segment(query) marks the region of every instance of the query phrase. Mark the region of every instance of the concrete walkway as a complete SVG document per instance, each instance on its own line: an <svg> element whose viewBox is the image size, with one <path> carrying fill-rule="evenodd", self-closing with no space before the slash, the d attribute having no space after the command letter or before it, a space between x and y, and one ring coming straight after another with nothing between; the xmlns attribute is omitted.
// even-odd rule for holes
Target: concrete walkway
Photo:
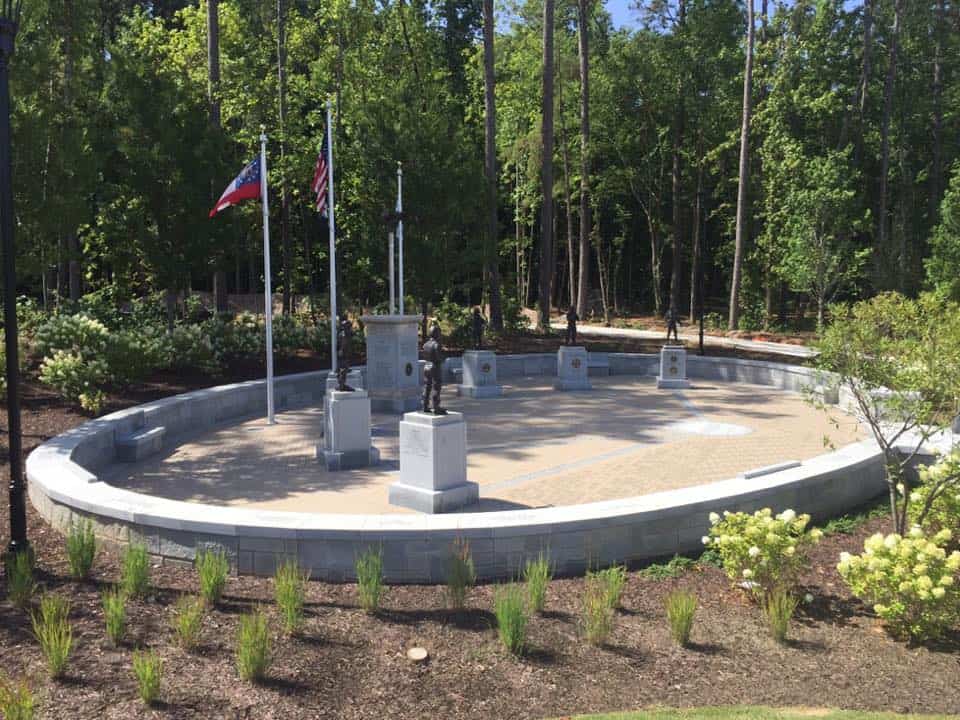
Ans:
<svg viewBox="0 0 960 720"><path fill-rule="evenodd" d="M817 355L817 351L807 346L773 342L724 337L704 334L704 346L724 347L757 352L782 355L797 358L811 358ZM661 330L644 330L625 328L615 328L596 325L578 324L578 333L588 337L623 339L665 340L665 333ZM696 346L699 341L699 333L695 331L679 333L680 339ZM555 330L562 332L566 329L566 322L552 322L551 327Z"/></svg>

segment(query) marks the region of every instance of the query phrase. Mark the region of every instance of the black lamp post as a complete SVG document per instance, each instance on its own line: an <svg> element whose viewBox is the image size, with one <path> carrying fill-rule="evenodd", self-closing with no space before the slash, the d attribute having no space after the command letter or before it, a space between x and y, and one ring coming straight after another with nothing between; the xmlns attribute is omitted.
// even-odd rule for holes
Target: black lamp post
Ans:
<svg viewBox="0 0 960 720"><path fill-rule="evenodd" d="M21 0L2 0L2 16L0 20L0 243L3 259L5 334L10 481L9 490L10 536L9 552L16 553L29 550L26 528L25 488L22 457L22 441L19 393L18 333L16 311L16 285L12 173L9 71L21 10Z"/></svg>

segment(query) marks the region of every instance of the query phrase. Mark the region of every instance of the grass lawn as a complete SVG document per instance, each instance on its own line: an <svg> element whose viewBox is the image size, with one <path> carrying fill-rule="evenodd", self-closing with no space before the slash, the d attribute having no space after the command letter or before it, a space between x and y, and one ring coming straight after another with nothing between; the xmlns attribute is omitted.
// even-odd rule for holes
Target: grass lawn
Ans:
<svg viewBox="0 0 960 720"><path fill-rule="evenodd" d="M577 720L808 720L813 717L823 720L890 720L899 719L928 720L957 720L960 716L936 715L925 715L846 711L823 708L781 708L753 707L710 707L686 709L654 709L635 712L578 716Z"/></svg>

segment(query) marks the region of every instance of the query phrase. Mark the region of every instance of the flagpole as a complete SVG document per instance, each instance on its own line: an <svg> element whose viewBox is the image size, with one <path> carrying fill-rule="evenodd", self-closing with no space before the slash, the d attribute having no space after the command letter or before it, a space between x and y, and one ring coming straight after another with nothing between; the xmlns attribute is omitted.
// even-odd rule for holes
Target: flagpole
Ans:
<svg viewBox="0 0 960 720"><path fill-rule="evenodd" d="M272 307L269 226L269 213L266 152L267 137L265 133L265 126L261 126L260 140L261 144L260 157L260 186L263 215L264 283L266 347L267 393L267 420L269 425L275 424L274 409L273 364Z"/></svg>
<svg viewBox="0 0 960 720"><path fill-rule="evenodd" d="M397 165L398 194L397 196L396 211L399 217L397 227L397 235L399 251L398 263L399 267L398 288L399 293L398 302L400 316L404 315L405 307L404 285L403 240L402 197L402 163L398 160Z"/></svg>
<svg viewBox="0 0 960 720"><path fill-rule="evenodd" d="M388 262L389 284L389 297L388 314L394 314L395 306L395 251L394 234L391 230L388 234L388 254L389 258Z"/></svg>
<svg viewBox="0 0 960 720"><path fill-rule="evenodd" d="M329 249L330 265L330 300L331 312L330 321L331 343L331 369L334 374L338 370L337 353L337 300L336 277L335 242L334 193L334 179L332 127L331 112L331 102L327 99L326 106L327 121L326 126L327 137L328 191Z"/></svg>

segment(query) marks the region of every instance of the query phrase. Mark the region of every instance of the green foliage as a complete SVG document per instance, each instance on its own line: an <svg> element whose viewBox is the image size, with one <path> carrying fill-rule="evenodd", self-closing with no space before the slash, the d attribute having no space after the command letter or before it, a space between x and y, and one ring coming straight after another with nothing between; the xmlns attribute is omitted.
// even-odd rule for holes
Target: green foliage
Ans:
<svg viewBox="0 0 960 720"><path fill-rule="evenodd" d="M146 325L133 329L111 332L108 336L103 355L111 381L122 386L146 380L154 371L170 364L171 358L169 338L165 330L157 325Z"/></svg>
<svg viewBox="0 0 960 720"><path fill-rule="evenodd" d="M170 364L173 369L193 369L215 375L220 372L221 366L214 351L210 338L202 326L177 324L169 335Z"/></svg>
<svg viewBox="0 0 960 720"><path fill-rule="evenodd" d="M187 651L191 651L198 647L206 606L202 598L184 595L178 599L171 621L171 625L179 645Z"/></svg>
<svg viewBox="0 0 960 720"><path fill-rule="evenodd" d="M960 447L955 447L952 451L939 457L936 462L929 466L921 466L919 470L919 484L911 491L907 507L908 518L911 524L921 526L929 535L945 528L951 532L954 539L960 539Z"/></svg>
<svg viewBox="0 0 960 720"><path fill-rule="evenodd" d="M361 606L367 613L374 613L378 611L384 590L383 567L383 558L381 549L374 550L370 548L357 558L355 565L358 587L358 592Z"/></svg>
<svg viewBox="0 0 960 720"><path fill-rule="evenodd" d="M214 606L220 601L226 584L229 571L229 562L225 552L219 549L201 549L197 551L195 563L200 582L200 594L203 600L210 606Z"/></svg>
<svg viewBox="0 0 960 720"><path fill-rule="evenodd" d="M541 552L536 560L527 560L523 570L523 578L526 584L527 596L531 611L537 613L543 612L546 604L546 593L553 576L553 569L548 558Z"/></svg>
<svg viewBox="0 0 960 720"><path fill-rule="evenodd" d="M609 607L613 610L619 607L623 590L625 586L627 578L626 566L616 565L602 570L588 572L587 577L588 583L593 582L604 589L606 600Z"/></svg>
<svg viewBox="0 0 960 720"><path fill-rule="evenodd" d="M703 537L704 545L719 552L725 570L731 579L748 581L758 597L766 597L778 589L790 589L796 584L798 576L807 563L807 550L822 538L822 531L816 528L808 532L809 515L799 515L788 509L776 515L767 507L752 514L724 512L723 516L711 512L709 536Z"/></svg>
<svg viewBox="0 0 960 720"><path fill-rule="evenodd" d="M108 381L110 371L105 361L98 359L86 359L80 354L58 349L53 355L45 358L41 365L39 375L40 381L53 387L66 399L80 403L84 409L96 414L101 410L103 402L103 394L99 387Z"/></svg>
<svg viewBox="0 0 960 720"><path fill-rule="evenodd" d="M605 578L597 573L588 573L586 578L581 621L582 631L586 639L590 644L601 646L606 643L613 631L615 623L615 609L611 602L609 583Z"/></svg>
<svg viewBox="0 0 960 720"><path fill-rule="evenodd" d="M0 673L0 714L6 720L34 720L36 709L36 703L32 692L25 682L14 684Z"/></svg>
<svg viewBox="0 0 960 720"><path fill-rule="evenodd" d="M779 643L785 643L791 620L799 603L799 598L789 590L782 588L778 588L762 599L762 610L772 637Z"/></svg>
<svg viewBox="0 0 960 720"><path fill-rule="evenodd" d="M823 525L822 530L824 536L839 534L850 535L865 523L871 519L883 516L888 513L888 508L883 502L879 502L868 509L861 511L855 511L849 514L830 519Z"/></svg>
<svg viewBox="0 0 960 720"><path fill-rule="evenodd" d="M507 585L496 589L494 595L494 613L497 620L498 636L504 647L513 654L518 655L522 653L526 643L526 633L528 618L525 602L525 593L523 587L515 583Z"/></svg>
<svg viewBox="0 0 960 720"><path fill-rule="evenodd" d="M303 622L303 610L306 592L306 584L309 578L309 571L300 569L295 560L282 561L276 570L274 586L275 600L280 611L284 632L288 634L293 634L299 630Z"/></svg>
<svg viewBox="0 0 960 720"><path fill-rule="evenodd" d="M71 574L77 580L86 578L91 570L97 552L97 544L92 522L88 519L77 523L73 523L66 537L66 548Z"/></svg>
<svg viewBox="0 0 960 720"><path fill-rule="evenodd" d="M33 631L46 661L48 672L51 678L58 679L64 674L72 647L72 629L68 619L70 604L66 598L49 594L41 597L39 611L32 613L32 623Z"/></svg>
<svg viewBox="0 0 960 720"><path fill-rule="evenodd" d="M670 627L672 639L679 645L684 647L688 644L695 616L697 605L697 599L695 595L686 591L674 591L666 598L666 614Z"/></svg>
<svg viewBox="0 0 960 720"><path fill-rule="evenodd" d="M951 538L950 530L944 530L928 538L920 527L914 527L906 538L896 534L875 534L865 541L862 555L841 554L838 571L853 593L868 603L894 633L922 640L940 638L960 620L960 591L956 583L956 575L960 567L960 550L947 554L944 548Z"/></svg>
<svg viewBox="0 0 960 720"><path fill-rule="evenodd" d="M152 651L146 652L134 651L132 659L132 668L137 684L139 696L146 706L154 705L158 697L161 685L162 673L162 660Z"/></svg>
<svg viewBox="0 0 960 720"><path fill-rule="evenodd" d="M128 597L140 597L145 595L149 587L150 574L149 557L145 545L131 544L124 548L121 554L121 575L120 586L124 594Z"/></svg>
<svg viewBox="0 0 960 720"><path fill-rule="evenodd" d="M310 330L304 323L302 318L281 315L274 318L272 330L275 353L281 357L291 357L297 350L309 348L311 345Z"/></svg>
<svg viewBox="0 0 960 720"><path fill-rule="evenodd" d="M105 352L109 339L109 330L106 325L84 313L71 314L63 313L52 315L37 329L34 336L34 348L39 358L53 357L59 350L88 360L98 358Z"/></svg>
<svg viewBox="0 0 960 720"><path fill-rule="evenodd" d="M446 590L448 607L454 610L460 610L465 607L467 595L476 582L476 575L474 563L470 551L468 541L458 538L454 541L452 553L447 563L447 573Z"/></svg>
<svg viewBox="0 0 960 720"><path fill-rule="evenodd" d="M103 591L102 602L107 636L113 645L118 646L122 643L126 632L126 597L119 587Z"/></svg>
<svg viewBox="0 0 960 720"><path fill-rule="evenodd" d="M925 262L928 283L941 293L954 301L960 301L960 162L956 162L953 168L950 183L940 205L940 221L930 237L931 255Z"/></svg>
<svg viewBox="0 0 960 720"><path fill-rule="evenodd" d="M8 553L5 557L5 567L7 595L13 605L22 610L28 606L33 596L36 586L33 573L33 559L29 549L15 553Z"/></svg>
<svg viewBox="0 0 960 720"><path fill-rule="evenodd" d="M661 580L677 578L696 565L695 561L689 558L679 555L675 555L671 560L664 564L653 563L641 570L639 574L644 577L656 580Z"/></svg>
<svg viewBox="0 0 960 720"><path fill-rule="evenodd" d="M240 616L236 644L236 662L239 675L244 680L256 682L261 681L265 676L271 661L271 645L267 618L261 609Z"/></svg>
<svg viewBox="0 0 960 720"><path fill-rule="evenodd" d="M446 299L435 308L434 313L442 332L446 343L457 347L472 347L472 308L461 305L449 299Z"/></svg>

